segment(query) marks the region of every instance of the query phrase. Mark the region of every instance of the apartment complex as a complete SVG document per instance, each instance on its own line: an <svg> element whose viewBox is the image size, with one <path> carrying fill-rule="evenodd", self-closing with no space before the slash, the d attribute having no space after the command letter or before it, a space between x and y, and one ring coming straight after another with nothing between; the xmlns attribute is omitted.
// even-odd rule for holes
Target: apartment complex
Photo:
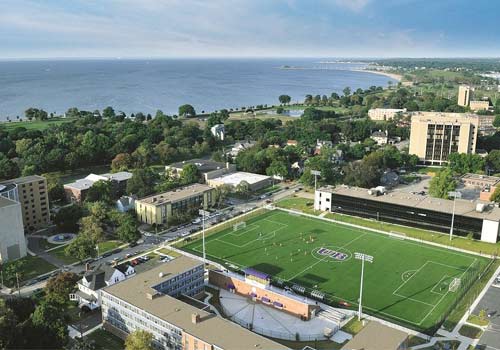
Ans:
<svg viewBox="0 0 500 350"><path fill-rule="evenodd" d="M43 227L50 223L49 203L46 179L41 176L34 175L14 179L2 182L0 184L3 188L3 191L0 187L0 195L18 201L21 205L23 222L25 231L33 231Z"/></svg>
<svg viewBox="0 0 500 350"><path fill-rule="evenodd" d="M474 101L470 101L470 109L473 111L487 111L490 107L490 101L488 100L478 100Z"/></svg>
<svg viewBox="0 0 500 350"><path fill-rule="evenodd" d="M440 165L447 162L449 154L458 152L468 154L475 153L479 126L479 116L474 114L456 113L426 112L417 112L412 114L411 123L411 129L409 153L417 155L421 163L432 165Z"/></svg>
<svg viewBox="0 0 500 350"><path fill-rule="evenodd" d="M26 242L24 234L21 205L19 202L0 196L0 263L4 263L10 260L14 260L26 256L27 253Z"/></svg>
<svg viewBox="0 0 500 350"><path fill-rule="evenodd" d="M194 184L189 186L181 188L171 191L153 195L135 201L135 208L138 220L151 225L168 225L172 217L178 214L183 213L189 210L206 209L214 203L213 188L202 184Z"/></svg>
<svg viewBox="0 0 500 350"><path fill-rule="evenodd" d="M408 109L400 109L380 108L376 108L368 110L368 115L371 119L375 121L379 121L392 120L395 116L399 114L406 113Z"/></svg>
<svg viewBox="0 0 500 350"><path fill-rule="evenodd" d="M153 334L154 349L197 350L237 350L258 349L275 350L288 349L283 346L251 332L216 315L209 313L176 298L179 297L189 299L202 294L204 287L204 268L202 262L182 256L106 288L101 292L103 328L123 338L135 330L145 330Z"/></svg>
<svg viewBox="0 0 500 350"><path fill-rule="evenodd" d="M457 105L465 107L469 106L471 95L472 90L470 86L464 85L459 86Z"/></svg>

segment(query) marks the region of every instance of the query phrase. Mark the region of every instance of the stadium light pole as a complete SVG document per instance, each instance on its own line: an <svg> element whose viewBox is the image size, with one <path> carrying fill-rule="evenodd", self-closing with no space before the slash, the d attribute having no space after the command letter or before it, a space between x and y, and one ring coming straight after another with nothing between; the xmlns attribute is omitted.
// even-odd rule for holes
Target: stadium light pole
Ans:
<svg viewBox="0 0 500 350"><path fill-rule="evenodd" d="M452 218L451 223L449 237L451 242L453 235L454 222L455 214L455 210L456 200L457 198L461 198L461 193L457 191L452 191L448 192L448 194L449 197L453 197L453 203Z"/></svg>
<svg viewBox="0 0 500 350"><path fill-rule="evenodd" d="M360 289L359 303L358 312L358 321L362 320L361 319L362 309L362 298L363 288L364 268L364 262L366 261L370 263L374 262L373 261L373 256L368 255L363 253L355 252L355 259L361 260L362 262L361 274Z"/></svg>
<svg viewBox="0 0 500 350"><path fill-rule="evenodd" d="M203 256L204 266L206 266L206 259L205 240L205 216L207 215L207 211L203 210L205 209L201 209L200 208L199 213L202 217L202 240L203 252Z"/></svg>
<svg viewBox="0 0 500 350"><path fill-rule="evenodd" d="M311 170L311 174L314 175L315 181L315 192L317 188L317 177L320 176L321 176L321 172L316 170Z"/></svg>

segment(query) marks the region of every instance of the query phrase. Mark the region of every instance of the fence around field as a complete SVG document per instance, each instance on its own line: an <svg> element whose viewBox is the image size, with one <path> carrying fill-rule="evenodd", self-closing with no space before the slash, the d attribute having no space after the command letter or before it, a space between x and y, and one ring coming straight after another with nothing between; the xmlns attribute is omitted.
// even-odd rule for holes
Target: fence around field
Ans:
<svg viewBox="0 0 500 350"><path fill-rule="evenodd" d="M465 272L461 279L461 284L457 291L449 293L454 295L453 301L450 304L442 313L433 326L425 329L416 325L396 319L396 318L378 313L365 307L365 313L369 314L376 318L387 321L393 324L403 327L411 329L417 332L423 332L430 335L434 334L462 300L473 284L481 280L484 276L490 274L491 266L495 265L492 259L487 266L481 269L480 266L473 266ZM311 217L319 220L330 221L349 226L380 233L398 238L421 242L418 239L402 236L396 233L381 231L348 223L340 222L330 219L322 218L295 210L280 208L269 205L268 206L255 209L240 216L236 217L212 227L204 233L206 237L232 227L236 223L250 220L263 214L271 210L278 210L286 212L292 215ZM338 302L343 300L340 298L325 293L325 299L319 299L310 294L316 291L309 287L304 286L304 292L300 294L334 307L338 307ZM247 328L251 326L254 331L261 334L282 339L296 340L296 335L283 338L286 335L270 330L259 330L250 325L245 321L235 317L234 321ZM185 239L174 244L180 248L197 241L201 239L201 232L195 234L196 238ZM294 282L286 282L273 277L271 283L276 286L281 288L286 287L293 289ZM479 255L461 249L444 247L452 250L465 252L474 255ZM183 254L195 257L195 255L182 250L174 249ZM423 242L421 243L442 247L441 245L430 242ZM467 300L467 308L472 304L473 300ZM315 340L324 339L323 335L317 339L304 339L307 340ZM351 303L351 308L357 307L357 303ZM208 263L214 263L211 259ZM276 334L268 334L272 332ZM225 269L229 268L224 266Z"/></svg>

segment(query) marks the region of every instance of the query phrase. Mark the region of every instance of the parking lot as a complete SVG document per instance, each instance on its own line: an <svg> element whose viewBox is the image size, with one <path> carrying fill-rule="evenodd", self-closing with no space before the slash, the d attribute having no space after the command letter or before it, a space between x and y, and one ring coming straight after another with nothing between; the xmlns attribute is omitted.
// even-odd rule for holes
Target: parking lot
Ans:
<svg viewBox="0 0 500 350"><path fill-rule="evenodd" d="M478 349L491 350L500 350L500 287L496 286L490 286L490 287L474 311L477 316L481 310L485 310L489 317L490 324L487 329L480 338Z"/></svg>

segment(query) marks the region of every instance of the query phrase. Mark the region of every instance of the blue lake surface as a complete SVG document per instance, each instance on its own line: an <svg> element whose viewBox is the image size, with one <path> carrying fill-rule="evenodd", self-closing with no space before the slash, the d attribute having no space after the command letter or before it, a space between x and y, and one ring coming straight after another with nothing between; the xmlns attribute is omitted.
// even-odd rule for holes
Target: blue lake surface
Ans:
<svg viewBox="0 0 500 350"><path fill-rule="evenodd" d="M278 104L278 95L289 94L293 101L302 101L306 94L322 94L340 93L344 87L367 88L372 85L386 86L390 78L372 73L352 71L365 67L360 63L339 63L321 64L319 59L176 59L154 60L51 60L29 61L0 61L0 120L24 116L24 110L30 107L44 108L47 112L63 113L70 107L76 107L82 110L100 110L110 105L117 111L123 111L128 114L136 112L153 113L159 108L168 114L176 114L179 106L185 103L193 104L197 112L262 104ZM305 69L279 69L286 65Z"/></svg>

